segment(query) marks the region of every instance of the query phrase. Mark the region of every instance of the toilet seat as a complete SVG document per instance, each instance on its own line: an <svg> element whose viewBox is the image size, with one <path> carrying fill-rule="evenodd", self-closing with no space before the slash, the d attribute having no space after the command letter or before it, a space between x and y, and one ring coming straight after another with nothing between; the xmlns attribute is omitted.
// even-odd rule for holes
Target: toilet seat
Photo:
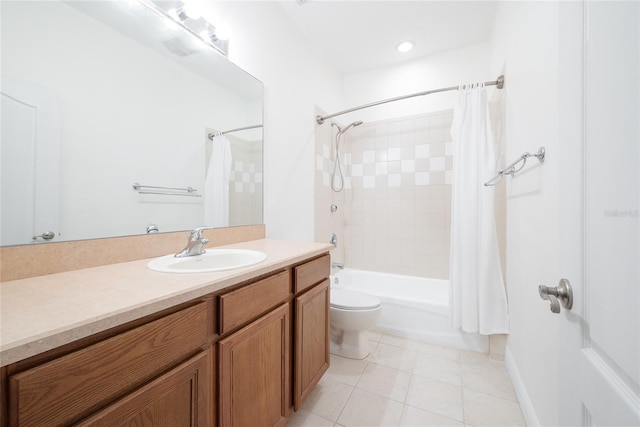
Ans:
<svg viewBox="0 0 640 427"><path fill-rule="evenodd" d="M346 310L363 310L379 308L381 303L379 299L373 296L359 292L342 289L336 289L332 288L330 296L330 307Z"/></svg>

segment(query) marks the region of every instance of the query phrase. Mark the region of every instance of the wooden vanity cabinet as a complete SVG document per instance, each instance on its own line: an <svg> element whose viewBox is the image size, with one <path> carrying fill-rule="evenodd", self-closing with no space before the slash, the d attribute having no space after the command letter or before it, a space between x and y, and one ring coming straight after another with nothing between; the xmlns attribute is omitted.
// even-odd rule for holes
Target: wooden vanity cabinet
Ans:
<svg viewBox="0 0 640 427"><path fill-rule="evenodd" d="M222 339L219 343L219 397L220 425L226 427L267 427L285 425L292 408L297 411L329 366L329 288L330 258L328 254L295 266L285 271L220 297L220 322ZM279 303L281 305L226 338L224 333L254 318L266 308Z"/></svg>
<svg viewBox="0 0 640 427"><path fill-rule="evenodd" d="M0 372L0 427L77 425L84 426L253 427L284 426L293 409L300 407L329 365L329 255L327 254L233 287L231 291L222 291L95 335L2 368Z"/></svg>

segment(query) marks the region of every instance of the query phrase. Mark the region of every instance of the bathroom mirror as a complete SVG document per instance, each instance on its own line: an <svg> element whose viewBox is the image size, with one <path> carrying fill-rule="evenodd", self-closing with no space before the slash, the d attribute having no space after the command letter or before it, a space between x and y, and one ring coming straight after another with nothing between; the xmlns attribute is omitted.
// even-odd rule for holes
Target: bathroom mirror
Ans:
<svg viewBox="0 0 640 427"><path fill-rule="evenodd" d="M184 230L209 223L204 216L206 175L222 166L228 167L228 217L219 226L262 224L262 83L180 26L170 25L166 18L137 1L1 1L2 130L1 246L98 238ZM252 129L225 133L232 157L219 162L208 135L247 127Z"/></svg>

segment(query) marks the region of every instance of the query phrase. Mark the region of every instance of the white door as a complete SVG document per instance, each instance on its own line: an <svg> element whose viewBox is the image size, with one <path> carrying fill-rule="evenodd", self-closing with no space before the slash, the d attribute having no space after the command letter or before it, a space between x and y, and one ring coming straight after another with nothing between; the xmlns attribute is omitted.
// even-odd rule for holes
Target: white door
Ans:
<svg viewBox="0 0 640 427"><path fill-rule="evenodd" d="M559 420L562 425L640 426L640 238L639 215L640 181L640 2L596 2L588 1L564 6L560 40L561 55L580 59L572 64L569 59L561 59L560 94L562 117L560 145L561 166L571 173L561 174L560 191L560 274L572 282L575 299L573 309L561 311L559 357Z"/></svg>
<svg viewBox="0 0 640 427"><path fill-rule="evenodd" d="M2 75L1 83L1 116L2 120L0 146L1 172L0 227L0 245L4 246L49 241L58 237L59 203L59 142L60 110L57 97L45 88ZM45 239L41 237L32 239L45 233L54 233Z"/></svg>

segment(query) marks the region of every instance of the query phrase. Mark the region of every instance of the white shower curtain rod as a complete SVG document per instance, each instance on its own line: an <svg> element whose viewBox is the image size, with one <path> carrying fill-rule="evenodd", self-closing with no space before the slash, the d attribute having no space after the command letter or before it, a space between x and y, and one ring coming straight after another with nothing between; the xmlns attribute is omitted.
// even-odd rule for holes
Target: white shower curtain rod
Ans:
<svg viewBox="0 0 640 427"><path fill-rule="evenodd" d="M209 132L208 137L212 141L214 137L223 135L229 133L231 133L239 131L252 129L259 128L263 127L263 125L252 125L254 126L250 126L233 129L216 133L210 133Z"/></svg>
<svg viewBox="0 0 640 427"><path fill-rule="evenodd" d="M362 109L400 100L421 96L442 92L454 90L458 90L461 86L452 86L443 88L426 91L379 101L345 110L330 115L322 116L316 116L316 120L318 124L323 124L325 120L337 116ZM483 82L485 86L495 86L501 90L504 86L504 75L501 75L494 81Z"/></svg>

